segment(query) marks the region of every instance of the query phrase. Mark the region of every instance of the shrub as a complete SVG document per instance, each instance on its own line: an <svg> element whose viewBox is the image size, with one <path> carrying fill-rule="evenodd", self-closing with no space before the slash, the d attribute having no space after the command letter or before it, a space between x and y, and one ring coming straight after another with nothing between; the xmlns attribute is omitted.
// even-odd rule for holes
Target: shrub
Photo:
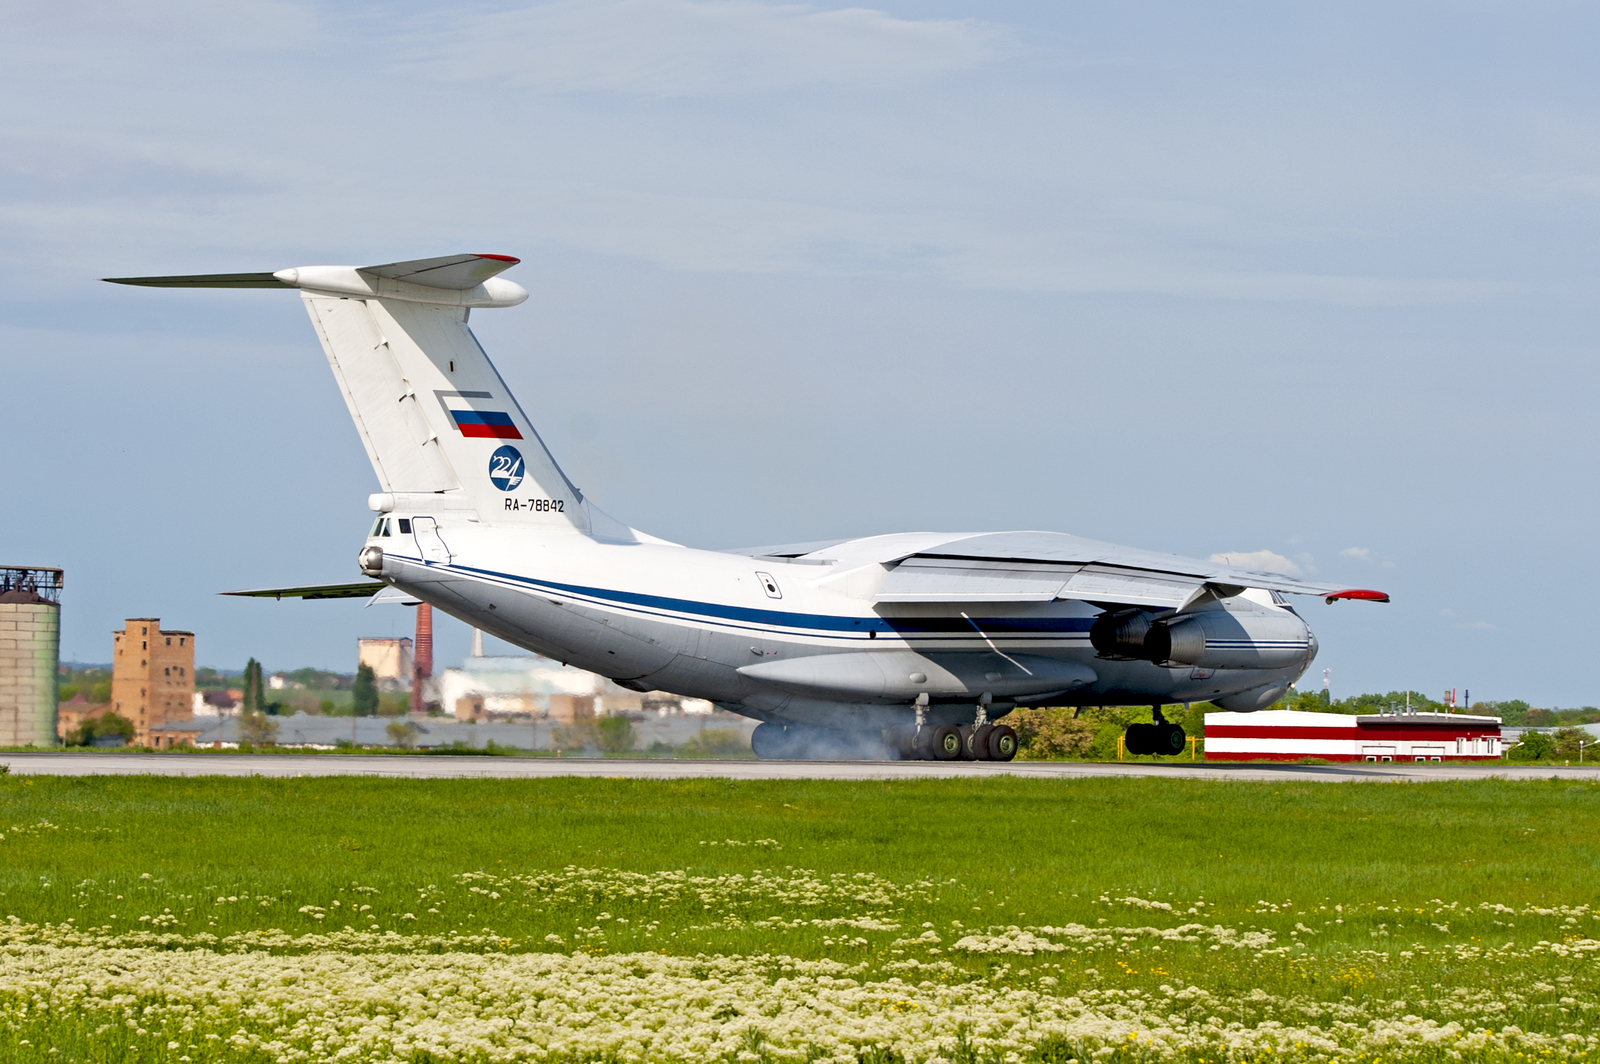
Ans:
<svg viewBox="0 0 1600 1064"><path fill-rule="evenodd" d="M275 741L279 728L279 722L270 718L264 711L256 710L239 713L239 740L241 745L257 746L262 745L272 745Z"/></svg>
<svg viewBox="0 0 1600 1064"><path fill-rule="evenodd" d="M739 731L730 729L707 729L678 746L677 751L678 756L699 758L704 757L733 757L751 754L750 744Z"/></svg>
<svg viewBox="0 0 1600 1064"><path fill-rule="evenodd" d="M68 746L87 746L96 745L96 740L106 740L119 739L124 743L130 742L135 736L135 727L132 722L112 711L97 716L88 718L67 734L65 741ZM103 742L98 745L115 745Z"/></svg>
<svg viewBox="0 0 1600 1064"><path fill-rule="evenodd" d="M402 721L396 720L389 723L385 730L389 738L398 746L404 749L413 749L416 744L416 738L420 730L415 724L409 721Z"/></svg>
<svg viewBox="0 0 1600 1064"><path fill-rule="evenodd" d="M553 729L552 744L559 751L577 751L588 748L595 748L600 744L594 720L580 718L569 724L559 725Z"/></svg>
<svg viewBox="0 0 1600 1064"><path fill-rule="evenodd" d="M1550 759L1555 753L1555 741L1549 734L1541 732L1526 732L1521 736L1521 741L1510 749L1508 756L1511 760L1522 761L1536 761Z"/></svg>
<svg viewBox="0 0 1600 1064"><path fill-rule="evenodd" d="M1072 708L1016 709L1003 720L1017 732L1019 752L1027 759L1078 759L1088 756L1096 741L1098 729L1090 720L1076 718Z"/></svg>
<svg viewBox="0 0 1600 1064"><path fill-rule="evenodd" d="M612 755L627 753L633 749L636 741L636 734L632 722L625 716L619 714L603 717L595 723L595 728L598 746L605 754Z"/></svg>

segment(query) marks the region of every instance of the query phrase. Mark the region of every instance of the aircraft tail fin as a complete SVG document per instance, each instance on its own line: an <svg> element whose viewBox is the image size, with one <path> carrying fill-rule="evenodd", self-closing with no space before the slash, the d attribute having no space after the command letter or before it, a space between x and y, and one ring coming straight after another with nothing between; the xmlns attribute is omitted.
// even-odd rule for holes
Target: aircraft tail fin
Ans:
<svg viewBox="0 0 1600 1064"><path fill-rule="evenodd" d="M428 512L473 511L481 522L550 530L569 529L612 539L633 539L633 532L591 506L560 469L466 323L472 307L513 307L528 298L525 289L497 276L519 260L503 255L464 254L362 267L315 266L260 273L106 279L116 283L155 287L251 288L298 288L380 484L374 508Z"/></svg>

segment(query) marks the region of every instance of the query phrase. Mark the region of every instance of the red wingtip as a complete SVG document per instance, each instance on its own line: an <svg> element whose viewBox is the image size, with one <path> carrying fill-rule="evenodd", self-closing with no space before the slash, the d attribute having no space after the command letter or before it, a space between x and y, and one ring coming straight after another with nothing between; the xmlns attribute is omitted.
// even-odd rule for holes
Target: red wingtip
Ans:
<svg viewBox="0 0 1600 1064"><path fill-rule="evenodd" d="M1392 600L1388 594L1380 591L1363 589L1349 589L1325 596L1325 600L1329 605L1338 600L1351 599L1388 603Z"/></svg>
<svg viewBox="0 0 1600 1064"><path fill-rule="evenodd" d="M520 262L520 259L510 256L504 255L475 253L478 258L487 259L506 262L514 265Z"/></svg>

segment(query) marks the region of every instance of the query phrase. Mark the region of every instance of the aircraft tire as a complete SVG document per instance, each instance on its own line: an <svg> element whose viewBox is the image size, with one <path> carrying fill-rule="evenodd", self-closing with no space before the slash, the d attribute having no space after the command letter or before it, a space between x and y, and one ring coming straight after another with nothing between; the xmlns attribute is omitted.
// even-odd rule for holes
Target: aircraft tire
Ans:
<svg viewBox="0 0 1600 1064"><path fill-rule="evenodd" d="M1015 757L1018 747L1016 731L1004 724L991 727L986 738L988 759L1000 762L1009 762Z"/></svg>
<svg viewBox="0 0 1600 1064"><path fill-rule="evenodd" d="M1149 733L1154 732L1156 725L1137 723L1128 726L1124 740L1126 752L1131 755L1141 756L1155 753L1156 749L1155 737Z"/></svg>
<svg viewBox="0 0 1600 1064"><path fill-rule="evenodd" d="M784 759L792 757L791 748L793 744L781 725L768 721L758 725L751 734L751 748L756 757L763 760Z"/></svg>
<svg viewBox="0 0 1600 1064"><path fill-rule="evenodd" d="M896 727L885 732L886 747L896 760L916 760L920 758L917 746L918 733L914 727Z"/></svg>
<svg viewBox="0 0 1600 1064"><path fill-rule="evenodd" d="M966 741L964 745L963 758L967 760L990 760L989 749L989 742L990 736L994 729L993 725L985 724L967 729Z"/></svg>
<svg viewBox="0 0 1600 1064"><path fill-rule="evenodd" d="M963 743L963 737L959 728L953 725L943 725L933 729L930 745L934 759L947 761L961 758Z"/></svg>
<svg viewBox="0 0 1600 1064"><path fill-rule="evenodd" d="M1153 751L1156 755L1167 756L1173 756L1183 752L1187 742L1187 737L1183 728L1176 724L1168 723L1157 728L1154 737L1156 741L1156 747Z"/></svg>

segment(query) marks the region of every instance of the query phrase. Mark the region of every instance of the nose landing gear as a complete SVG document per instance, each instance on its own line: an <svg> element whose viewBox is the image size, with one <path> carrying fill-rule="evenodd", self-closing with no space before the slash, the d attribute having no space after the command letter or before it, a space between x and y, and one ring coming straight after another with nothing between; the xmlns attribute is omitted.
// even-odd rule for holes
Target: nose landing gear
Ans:
<svg viewBox="0 0 1600 1064"><path fill-rule="evenodd" d="M1182 753L1187 743L1186 733L1180 725L1166 721L1159 705L1152 707L1154 722L1149 724L1132 724L1127 728L1124 741L1126 752L1135 755L1171 756Z"/></svg>

